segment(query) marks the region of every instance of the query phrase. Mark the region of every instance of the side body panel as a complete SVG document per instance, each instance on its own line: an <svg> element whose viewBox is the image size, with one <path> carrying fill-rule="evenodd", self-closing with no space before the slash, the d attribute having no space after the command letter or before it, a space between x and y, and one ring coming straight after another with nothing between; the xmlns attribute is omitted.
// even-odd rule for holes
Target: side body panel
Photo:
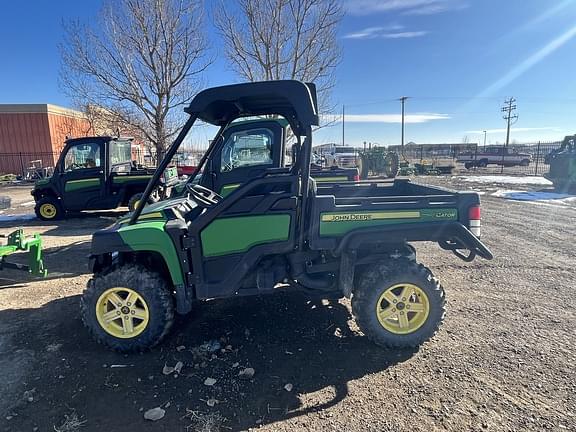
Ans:
<svg viewBox="0 0 576 432"><path fill-rule="evenodd" d="M255 245L287 240L289 236L291 216L287 214L272 214L268 215L247 216L231 217L216 219L207 226L201 233L203 253L205 257L212 257L245 252Z"/></svg>

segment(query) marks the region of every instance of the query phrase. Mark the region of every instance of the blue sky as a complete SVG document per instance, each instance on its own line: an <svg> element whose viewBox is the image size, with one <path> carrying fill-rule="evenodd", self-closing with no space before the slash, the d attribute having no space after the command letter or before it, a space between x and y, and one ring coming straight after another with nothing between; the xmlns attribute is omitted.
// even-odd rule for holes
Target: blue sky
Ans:
<svg viewBox="0 0 576 432"><path fill-rule="evenodd" d="M500 108L506 98L512 96L517 99L519 117L511 136L520 142L536 140L555 140L576 132L575 116L576 94L576 0L343 0L347 12L340 31L343 59L337 71L337 84L333 97L335 105L347 105L346 139L349 144L359 145L364 141L386 144L398 143L400 139L399 96L409 96L406 106L407 117L406 140L420 143L441 142L459 142L467 135L472 142L483 142L483 130L488 130L488 142L503 142L505 134ZM100 4L98 0L3 2L0 32L2 63L0 70L0 103L51 103L66 106L71 104L58 88L59 55L57 46L62 37L62 20L72 18L89 20L96 14ZM237 77L227 68L224 60L218 57L205 80L211 86L237 81ZM341 141L341 125L337 123L318 132L316 141ZM214 33L214 55L218 54L219 41ZM214 32L208 22L207 31Z"/></svg>

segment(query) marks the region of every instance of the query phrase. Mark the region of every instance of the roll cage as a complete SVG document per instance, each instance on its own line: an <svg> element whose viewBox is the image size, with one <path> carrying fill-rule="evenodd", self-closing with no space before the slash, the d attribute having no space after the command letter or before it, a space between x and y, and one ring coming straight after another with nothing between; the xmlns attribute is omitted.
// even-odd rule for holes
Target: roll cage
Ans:
<svg viewBox="0 0 576 432"><path fill-rule="evenodd" d="M131 216L129 224L134 224L138 219L149 197L183 141L196 121L199 120L220 127L208 149L205 153L192 176L195 176L206 162L222 137L224 131L234 120L244 117L275 115L281 116L287 120L297 139L297 159L291 169L300 176L299 193L303 203L299 208L300 216L306 214L310 174L310 162L312 143L312 127L319 125L316 91L315 85L292 80L279 80L231 85L207 89L196 95L185 110L190 116L158 167L148 184L141 200ZM298 243L301 249L304 244L304 230L301 230Z"/></svg>

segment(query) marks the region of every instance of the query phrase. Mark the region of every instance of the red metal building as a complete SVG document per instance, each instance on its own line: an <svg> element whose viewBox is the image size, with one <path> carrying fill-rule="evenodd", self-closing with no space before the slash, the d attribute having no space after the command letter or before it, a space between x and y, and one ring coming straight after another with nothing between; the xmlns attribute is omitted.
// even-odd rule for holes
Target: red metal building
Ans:
<svg viewBox="0 0 576 432"><path fill-rule="evenodd" d="M53 167L63 146L66 137L77 137L89 135L91 131L90 124L83 113L50 104L0 104L0 174L23 174L33 161L40 160L44 167Z"/></svg>

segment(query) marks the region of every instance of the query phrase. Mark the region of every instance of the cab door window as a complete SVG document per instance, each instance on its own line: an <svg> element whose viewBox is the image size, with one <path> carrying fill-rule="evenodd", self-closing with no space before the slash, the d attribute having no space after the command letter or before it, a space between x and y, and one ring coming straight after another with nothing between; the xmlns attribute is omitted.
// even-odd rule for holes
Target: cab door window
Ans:
<svg viewBox="0 0 576 432"><path fill-rule="evenodd" d="M101 167L100 145L96 143L81 143L74 145L69 148L64 160L64 172L71 172L80 169L93 168L97 168Z"/></svg>
<svg viewBox="0 0 576 432"><path fill-rule="evenodd" d="M254 129L247 131L239 131L234 133L229 136L222 149L221 156L221 173L234 171L236 169L246 167L265 167L273 165L272 145L273 143L273 133L268 129Z"/></svg>

